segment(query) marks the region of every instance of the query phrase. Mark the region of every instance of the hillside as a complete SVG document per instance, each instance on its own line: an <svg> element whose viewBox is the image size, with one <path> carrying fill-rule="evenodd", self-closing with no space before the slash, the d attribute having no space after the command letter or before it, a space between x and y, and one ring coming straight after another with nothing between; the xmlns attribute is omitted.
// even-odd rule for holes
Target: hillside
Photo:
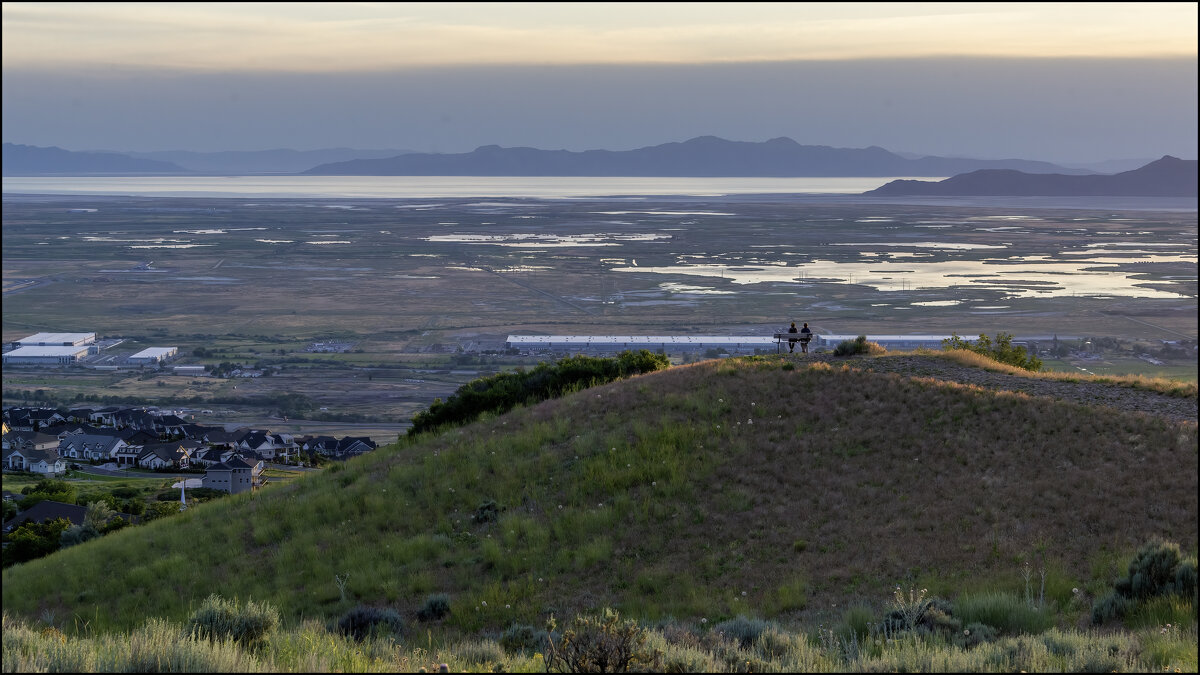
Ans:
<svg viewBox="0 0 1200 675"><path fill-rule="evenodd" d="M178 516L120 532L4 571L2 604L8 613L81 617L94 630L137 627L150 615L182 620L210 593L272 601L289 618L335 618L355 604L389 606L411 615L430 593L448 593L453 609L446 628L468 634L609 604L629 616L715 619L745 614L799 621L857 601L879 602L897 585L915 583L945 595L1017 577L1022 560L1050 568L1052 595L1107 581L1115 559L1155 534L1196 548L1197 508L1196 401L1094 382L1047 381L978 370L937 355L902 355L819 363L773 357L708 361L608 384L443 433L426 435L285 485L198 506ZM1174 412L1168 417L1125 409L1134 397L1153 412L1156 400ZM344 599L334 577L348 575Z"/></svg>
<svg viewBox="0 0 1200 675"><path fill-rule="evenodd" d="M937 182L906 180L897 180L863 194L881 196L1073 196L1197 197L1197 161L1165 156L1140 168L1111 175L1080 176L995 169L979 170L959 175Z"/></svg>
<svg viewBox="0 0 1200 675"><path fill-rule="evenodd" d="M124 154L103 152L78 152L65 150L57 147L43 147L3 143L3 176L55 175L136 174L186 174L191 172L170 162L130 157Z"/></svg>
<svg viewBox="0 0 1200 675"><path fill-rule="evenodd" d="M363 159L319 165L303 173L311 175L558 176L764 177L911 176L945 176L984 168L1013 169L1034 172L1091 173L1085 170L1069 169L1044 162L1021 160L981 160L935 157L909 159L875 146L859 149L799 144L786 136L759 143L732 141L705 135L680 143L668 143L625 151L593 150L578 152L518 147L483 146L467 154L414 153L386 159Z"/></svg>

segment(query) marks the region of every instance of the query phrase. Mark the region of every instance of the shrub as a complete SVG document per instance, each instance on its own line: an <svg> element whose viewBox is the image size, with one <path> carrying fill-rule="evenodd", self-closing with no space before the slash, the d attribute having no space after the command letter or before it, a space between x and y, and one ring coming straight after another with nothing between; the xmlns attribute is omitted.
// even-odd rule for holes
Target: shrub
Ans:
<svg viewBox="0 0 1200 675"><path fill-rule="evenodd" d="M542 363L529 371L519 370L476 379L460 387L446 400L436 399L428 409L417 414L408 433L414 435L452 424L463 424L473 421L485 413L500 414L520 405L536 403L574 391L638 374L652 372L669 367L669 358L664 355L641 350L637 352L625 351L614 358L598 358L579 355L562 359L553 364Z"/></svg>
<svg viewBox="0 0 1200 675"><path fill-rule="evenodd" d="M425 603L422 608L417 611L417 617L419 621L424 622L443 619L450 614L450 607L449 596L445 594L434 594L427 597Z"/></svg>
<svg viewBox="0 0 1200 675"><path fill-rule="evenodd" d="M494 500L489 500L479 505L472 516L472 521L478 524L489 522L493 522L497 520L501 509Z"/></svg>
<svg viewBox="0 0 1200 675"><path fill-rule="evenodd" d="M546 631L537 629L532 626L524 624L513 624L503 631L499 643L506 653L511 654L525 653L526 654L542 650L547 643L549 635Z"/></svg>
<svg viewBox="0 0 1200 675"><path fill-rule="evenodd" d="M964 631L956 636L954 643L961 648L970 648L983 644L993 642L998 638L998 630L991 626L976 622L965 625Z"/></svg>
<svg viewBox="0 0 1200 675"><path fill-rule="evenodd" d="M641 670L656 671L660 669L661 651L648 649L645 644L649 633L632 620L621 621L618 612L606 608L601 616L576 616L571 626L564 629L557 643L552 637L547 640L544 661L547 672L628 672L631 667ZM552 617L547 625L547 632L553 635L556 626Z"/></svg>
<svg viewBox="0 0 1200 675"><path fill-rule="evenodd" d="M980 334L979 338L973 342L962 339L955 333L949 338L943 340L943 349L948 351L958 349L970 351L986 356L996 361L1034 372L1041 370L1043 364L1037 357L1027 353L1025 347L1015 347L1011 344L1014 337L1010 334L1001 332L997 334L994 342L985 334Z"/></svg>
<svg viewBox="0 0 1200 675"><path fill-rule="evenodd" d="M1092 622L1098 624L1126 617L1145 601L1162 596L1177 596L1194 602L1197 593L1196 572L1196 559L1183 559L1177 544L1154 538L1139 548L1129 565L1126 576L1117 579L1111 591L1097 601L1093 607Z"/></svg>
<svg viewBox="0 0 1200 675"><path fill-rule="evenodd" d="M757 640L771 625L762 619L753 619L740 615L735 618L719 623L713 629L738 642L740 648L745 649L753 645Z"/></svg>
<svg viewBox="0 0 1200 675"><path fill-rule="evenodd" d="M338 621L338 630L343 634L360 642L370 637L381 634L399 636L403 634L404 624L402 617L394 610L387 608L379 608L359 605L345 613Z"/></svg>
<svg viewBox="0 0 1200 675"><path fill-rule="evenodd" d="M193 635L199 638L214 640L232 640L247 646L254 646L258 644L279 625L279 615L276 609L268 603L256 603L250 600L242 607L236 600L230 601L222 598L216 594L211 594L189 619L189 627Z"/></svg>

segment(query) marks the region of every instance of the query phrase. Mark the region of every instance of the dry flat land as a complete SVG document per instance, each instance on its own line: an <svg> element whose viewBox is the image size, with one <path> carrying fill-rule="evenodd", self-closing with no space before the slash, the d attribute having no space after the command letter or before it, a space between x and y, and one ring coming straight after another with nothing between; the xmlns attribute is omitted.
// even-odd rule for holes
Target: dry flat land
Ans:
<svg viewBox="0 0 1200 675"><path fill-rule="evenodd" d="M6 403L22 391L188 398L235 397L285 391L305 394L328 413L399 422L474 377L519 364L519 358L478 355L502 348L508 333L772 333L793 320L807 321L819 332L841 334L996 334L1117 339L1127 353L1107 365L1154 375L1156 369L1135 354L1180 339L1186 347L1162 372L1195 379L1197 220L1196 213L794 202L777 198L281 200L5 196L3 218L3 338L6 343L38 331L90 331L127 340L107 354L124 356L148 346L178 346L184 364L258 363L278 373L252 382L5 368ZM306 353L313 341L340 340L353 345L347 354ZM195 348L208 349L214 356L193 357Z"/></svg>

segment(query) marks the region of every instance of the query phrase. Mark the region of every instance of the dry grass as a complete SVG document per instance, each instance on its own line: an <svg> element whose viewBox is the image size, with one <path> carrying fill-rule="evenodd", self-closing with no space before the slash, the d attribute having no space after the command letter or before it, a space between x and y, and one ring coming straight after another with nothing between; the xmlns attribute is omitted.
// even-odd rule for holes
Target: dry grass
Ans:
<svg viewBox="0 0 1200 675"><path fill-rule="evenodd" d="M1033 372L1000 362L983 355L966 350L935 351L929 350L916 350L916 354L945 358L964 365L982 368L989 371L1038 379L1072 382L1093 382L1148 390L1184 398L1197 396L1198 389L1196 382L1182 382L1178 380L1138 375L1084 375L1051 371Z"/></svg>

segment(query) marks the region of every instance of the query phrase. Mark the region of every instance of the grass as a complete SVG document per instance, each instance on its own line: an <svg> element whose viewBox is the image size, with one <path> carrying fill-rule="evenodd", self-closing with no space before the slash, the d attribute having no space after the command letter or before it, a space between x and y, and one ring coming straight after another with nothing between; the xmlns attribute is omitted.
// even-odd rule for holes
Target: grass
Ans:
<svg viewBox="0 0 1200 675"><path fill-rule="evenodd" d="M1148 390L1182 398L1197 397L1197 382L1189 382L1176 379L1132 374L1128 375L1093 375L1055 371L1032 372L993 360L986 356L965 350L942 351L916 350L918 354L944 357L964 365L982 368L991 371L1039 379L1073 382L1092 382Z"/></svg>
<svg viewBox="0 0 1200 675"><path fill-rule="evenodd" d="M217 584L231 594L272 600L286 618L336 616L350 603L378 603L413 612L429 593L448 593L456 609L443 628L464 633L502 629L516 615L532 623L551 607L562 613L607 604L660 616L719 619L754 609L773 619L793 622L878 596L881 588L934 573L950 589L966 578L1008 578L1013 593L1015 563L1042 549L1072 586L1085 581L1098 544L1133 547L1150 530L1194 546L1196 514L1195 426L929 380L816 364L787 371L765 358L704 362L589 390L440 434L391 446L314 475L303 474L263 492L198 505L181 516L122 532L4 572L4 606L19 613L98 614L96 629L131 629L134 618L149 614L177 621ZM472 516L489 500L498 506L496 520L476 522ZM344 601L333 577L350 573ZM1139 456L1139 471L1127 472L1129 453ZM179 557L195 560L195 566L166 563ZM100 569L94 559L119 561Z"/></svg>
<svg viewBox="0 0 1200 675"><path fill-rule="evenodd" d="M822 629L813 635L792 632L770 623L741 616L719 625L670 623L638 627L648 650L656 651L665 672L1052 672L1056 671L1095 672L1194 672L1196 668L1196 629L1148 630L1118 634L1050 629L1037 634L1021 634L964 648L951 640L908 634L892 640ZM3 616L4 672L394 672L437 671L442 664L451 672L546 672L542 653L536 650L504 649L494 636L446 640L418 635L370 637L358 642L309 619L273 632L253 647L226 640L208 641L189 633L184 625L153 618L126 632L107 634L84 629L71 636L43 622L19 619L5 612Z"/></svg>

